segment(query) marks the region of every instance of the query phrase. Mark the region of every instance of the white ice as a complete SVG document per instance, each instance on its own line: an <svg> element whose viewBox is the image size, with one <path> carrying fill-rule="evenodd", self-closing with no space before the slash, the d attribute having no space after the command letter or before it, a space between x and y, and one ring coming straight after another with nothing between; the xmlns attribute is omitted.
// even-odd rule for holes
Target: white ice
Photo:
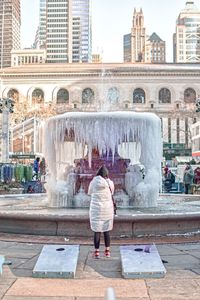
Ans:
<svg viewBox="0 0 200 300"><path fill-rule="evenodd" d="M128 193L134 197L135 205L146 207L155 206L157 201L161 179L162 140L161 135L161 123L159 118L155 115L151 113L119 112L72 112L50 118L45 124L44 131L44 147L43 152L47 161L52 180L56 182L62 179L64 173L65 165L73 165L74 158L80 158L84 157L86 146L88 152L89 164L91 165L92 148L98 148L100 154L112 151L114 160L115 149L120 147L125 147L128 158L132 157L131 159L132 163L135 163L133 155L133 145L139 145L140 164L144 166L146 175L145 179L140 181L134 188L134 191L132 191L134 185L127 185ZM66 133L70 133L72 129L74 133L74 142L67 142L67 137Z"/></svg>

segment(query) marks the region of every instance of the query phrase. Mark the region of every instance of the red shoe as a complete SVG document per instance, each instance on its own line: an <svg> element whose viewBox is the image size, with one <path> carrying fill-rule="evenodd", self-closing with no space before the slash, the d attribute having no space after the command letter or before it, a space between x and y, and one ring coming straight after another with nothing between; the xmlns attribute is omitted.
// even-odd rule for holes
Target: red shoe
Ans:
<svg viewBox="0 0 200 300"><path fill-rule="evenodd" d="M100 258L99 251L100 250L95 250L93 254L93 256L95 259L99 259Z"/></svg>
<svg viewBox="0 0 200 300"><path fill-rule="evenodd" d="M106 249L104 253L105 257L110 258L110 250Z"/></svg>

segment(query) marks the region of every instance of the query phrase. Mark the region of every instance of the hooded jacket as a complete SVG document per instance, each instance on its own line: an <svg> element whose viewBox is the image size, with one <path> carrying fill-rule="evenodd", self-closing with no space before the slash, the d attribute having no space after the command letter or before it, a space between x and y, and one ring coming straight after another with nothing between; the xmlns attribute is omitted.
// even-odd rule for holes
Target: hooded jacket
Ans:
<svg viewBox="0 0 200 300"><path fill-rule="evenodd" d="M99 176L95 176L90 183L88 191L88 194L91 195L90 210L89 208L90 223L91 229L95 232L104 232L112 230L113 226L113 220L114 216L113 205L111 193L111 190L113 195L114 191L114 186L113 182L109 179L104 179L103 177Z"/></svg>

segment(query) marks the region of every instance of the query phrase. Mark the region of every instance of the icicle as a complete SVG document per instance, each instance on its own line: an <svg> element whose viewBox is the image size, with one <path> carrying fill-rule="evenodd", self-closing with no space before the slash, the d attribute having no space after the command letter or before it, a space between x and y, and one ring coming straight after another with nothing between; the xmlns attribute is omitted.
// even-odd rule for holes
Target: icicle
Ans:
<svg viewBox="0 0 200 300"><path fill-rule="evenodd" d="M160 166L162 155L162 147L160 123L160 119L154 115L149 113L121 112L116 112L84 113L78 112L80 113L68 113L51 118L47 122L43 127L44 144L43 148L45 157L48 163L50 173L55 175L57 177L58 164L60 164L60 168L63 168L63 164L66 162L71 164L75 157L80 158L84 156L86 144L88 148L88 157L90 168L91 164L92 149L97 148L100 154L112 152L112 161L114 164L114 159L115 151L120 144L126 153L131 157L131 153L138 153L138 145L140 145L141 151L140 161L145 167L147 171L155 167L160 177ZM71 131L74 133L74 142L65 142L65 135L66 131L69 139ZM133 141L135 141L135 147ZM153 175L155 173L151 171Z"/></svg>

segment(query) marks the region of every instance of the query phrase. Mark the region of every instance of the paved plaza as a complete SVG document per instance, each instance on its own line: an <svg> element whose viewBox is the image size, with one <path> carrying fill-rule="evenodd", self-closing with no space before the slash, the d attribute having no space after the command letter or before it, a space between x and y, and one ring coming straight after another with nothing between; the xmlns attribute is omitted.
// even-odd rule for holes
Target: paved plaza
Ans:
<svg viewBox="0 0 200 300"><path fill-rule="evenodd" d="M122 270L119 247L124 244L143 243L148 242L144 239L128 240L112 240L111 258L103 258L103 245L101 249L101 258L98 260L92 258L92 239L72 240L65 237L50 237L0 234L0 254L5 255L7 260L13 263L3 267L3 274L0 278L0 299L7 300L41 300L45 299L59 300L89 300L91 299L96 300L105 299L105 293L108 287L113 287L117 300L129 300L127 299L141 300L200 300L200 244L198 236L189 238L182 238L181 244L179 238L174 239L173 243L161 238L157 240L156 245L167 272L165 277L161 279L124 279L122 276ZM80 251L75 279L45 279L32 277L32 271L44 244L63 244L64 241L69 244L80 244Z"/></svg>

